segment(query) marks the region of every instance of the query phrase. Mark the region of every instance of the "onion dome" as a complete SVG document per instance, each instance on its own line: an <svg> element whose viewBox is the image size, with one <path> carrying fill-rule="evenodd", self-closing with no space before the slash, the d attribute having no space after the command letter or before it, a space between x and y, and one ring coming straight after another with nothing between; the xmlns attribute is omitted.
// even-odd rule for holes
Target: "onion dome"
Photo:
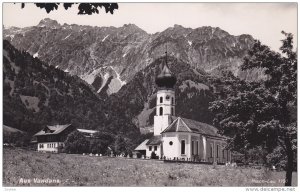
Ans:
<svg viewBox="0 0 300 192"><path fill-rule="evenodd" d="M155 81L158 87L161 88L173 88L176 83L176 78L171 72L167 65L167 64L168 63L164 64L163 68L160 74L157 76Z"/></svg>

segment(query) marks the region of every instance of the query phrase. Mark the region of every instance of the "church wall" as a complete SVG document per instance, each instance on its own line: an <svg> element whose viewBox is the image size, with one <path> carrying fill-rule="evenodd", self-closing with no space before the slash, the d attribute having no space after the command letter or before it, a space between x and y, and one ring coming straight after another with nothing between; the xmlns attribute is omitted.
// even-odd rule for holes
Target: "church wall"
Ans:
<svg viewBox="0 0 300 192"><path fill-rule="evenodd" d="M206 152L207 150L206 145L207 147L206 143L206 139L205 137L201 135L200 137L200 141L199 146L200 144L199 148L200 152L199 153L199 157L200 159L205 161L206 159Z"/></svg>
<svg viewBox="0 0 300 192"><path fill-rule="evenodd" d="M215 140L215 147L214 151L215 161L218 162L223 162L223 159L221 150L222 144L221 146L221 141L219 140Z"/></svg>
<svg viewBox="0 0 300 192"><path fill-rule="evenodd" d="M163 116L154 116L154 135L160 135L161 132L168 127L170 123L170 119L169 116L165 115Z"/></svg>
<svg viewBox="0 0 300 192"><path fill-rule="evenodd" d="M197 135L192 135L191 138L191 146L190 144L191 149L190 151L192 159L197 159L197 160L201 159L200 156L201 149L200 148L200 144L202 141L201 142L201 137L198 133Z"/></svg>
<svg viewBox="0 0 300 192"><path fill-rule="evenodd" d="M206 145L207 156L206 161L210 162L214 162L225 163L227 162L227 157L228 155L228 160L230 160L229 155L230 152L228 152L228 154L226 149L223 153L223 151L226 145L226 141L218 139L211 138L207 138L207 147Z"/></svg>
<svg viewBox="0 0 300 192"><path fill-rule="evenodd" d="M154 151L157 157L158 156L160 159L161 155L161 149L160 145L151 145L147 145L146 153L146 157L149 158L151 158L151 153ZM151 146L151 150L148 148ZM155 147L157 147L157 150L155 150Z"/></svg>
<svg viewBox="0 0 300 192"><path fill-rule="evenodd" d="M178 133L179 144L180 144L178 149L180 157L181 158L186 158L184 159L191 158L191 135L189 134ZM181 153L181 143L183 139L185 142L185 153L183 156Z"/></svg>
<svg viewBox="0 0 300 192"><path fill-rule="evenodd" d="M230 162L231 158L230 151L224 149L227 144L225 140L214 138L207 137L199 134L191 133L186 133L174 132L172 133L163 133L163 158L164 156L168 159L174 159L174 157L180 159L184 158L185 159L198 160L210 162L216 162L223 163ZM185 154L181 155L181 142L183 139L185 142ZM169 144L172 140L172 145ZM197 143L198 145L198 152L197 149ZM192 146L194 142L194 148Z"/></svg>
<svg viewBox="0 0 300 192"><path fill-rule="evenodd" d="M175 91L170 89L165 89L167 90L160 90L157 92L156 115L160 115L159 107L163 107L163 114L161 115L175 115ZM173 108L174 112L174 114L171 113L171 108Z"/></svg>
<svg viewBox="0 0 300 192"><path fill-rule="evenodd" d="M177 136L177 133L164 133L163 136L163 154L167 159L171 159L179 157L180 153L179 148L180 150L180 145L179 140ZM172 142L172 145L170 145L170 142Z"/></svg>
<svg viewBox="0 0 300 192"><path fill-rule="evenodd" d="M214 162L215 158L214 152L215 144L213 139L209 138L207 138L206 147L207 154L206 157L206 161L210 162Z"/></svg>

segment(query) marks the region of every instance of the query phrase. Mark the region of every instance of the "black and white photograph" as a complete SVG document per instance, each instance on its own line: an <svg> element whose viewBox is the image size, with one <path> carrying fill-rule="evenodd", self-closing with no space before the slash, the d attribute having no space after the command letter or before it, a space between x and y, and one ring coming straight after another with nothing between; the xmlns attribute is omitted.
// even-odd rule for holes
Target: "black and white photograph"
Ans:
<svg viewBox="0 0 300 192"><path fill-rule="evenodd" d="M75 187L158 187L162 188L175 187L199 187L193 190L208 190L218 186L221 191L239 187L243 191L259 191L275 189L282 191L294 191L298 188L297 159L298 144L297 139L297 110L298 2L192 2L188 3L180 2L58 2L2 2L2 116L2 188L6 191L17 191L25 188L54 191Z"/></svg>

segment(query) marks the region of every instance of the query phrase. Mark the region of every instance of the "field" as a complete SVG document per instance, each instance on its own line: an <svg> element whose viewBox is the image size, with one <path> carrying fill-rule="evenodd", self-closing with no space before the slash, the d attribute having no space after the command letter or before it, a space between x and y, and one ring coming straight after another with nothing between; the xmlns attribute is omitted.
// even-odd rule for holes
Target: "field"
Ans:
<svg viewBox="0 0 300 192"><path fill-rule="evenodd" d="M123 158L97 157L92 157L80 155L60 154L48 154L31 151L26 151L22 149L15 149L3 148L3 186L47 186L51 185L66 186L283 186L284 172L269 171L264 169L238 168L215 165L182 164L174 163L165 163L161 161ZM36 183L34 179L47 179L59 181L52 183ZM297 173L293 173L293 186L297 186Z"/></svg>

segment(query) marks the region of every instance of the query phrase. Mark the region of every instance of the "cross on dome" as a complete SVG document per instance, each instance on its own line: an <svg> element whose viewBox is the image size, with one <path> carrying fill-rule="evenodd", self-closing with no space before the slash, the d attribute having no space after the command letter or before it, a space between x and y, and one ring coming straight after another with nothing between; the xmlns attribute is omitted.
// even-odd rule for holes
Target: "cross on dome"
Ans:
<svg viewBox="0 0 300 192"><path fill-rule="evenodd" d="M161 73L157 76L155 81L158 87L162 89L166 88L166 89L170 88L174 88L174 86L176 83L176 77L173 75L168 66L167 59L167 46L166 44L165 59L165 63L163 65Z"/></svg>

